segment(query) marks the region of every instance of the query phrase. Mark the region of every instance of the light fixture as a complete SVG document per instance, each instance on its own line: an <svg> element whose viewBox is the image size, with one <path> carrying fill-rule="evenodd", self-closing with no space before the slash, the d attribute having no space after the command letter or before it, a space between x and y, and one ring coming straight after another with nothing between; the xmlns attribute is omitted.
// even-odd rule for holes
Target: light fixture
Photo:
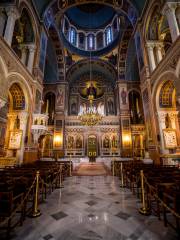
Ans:
<svg viewBox="0 0 180 240"><path fill-rule="evenodd" d="M89 89L90 87L88 98L88 102L89 100L88 107L87 104L85 109L80 109L80 111L78 115L78 119L82 122L83 125L90 126L94 126L99 123L102 119L103 115L99 112L98 111L97 107L93 104L94 99L94 95L92 89L94 88L92 80L92 76L91 61L91 51L90 54L90 85Z"/></svg>

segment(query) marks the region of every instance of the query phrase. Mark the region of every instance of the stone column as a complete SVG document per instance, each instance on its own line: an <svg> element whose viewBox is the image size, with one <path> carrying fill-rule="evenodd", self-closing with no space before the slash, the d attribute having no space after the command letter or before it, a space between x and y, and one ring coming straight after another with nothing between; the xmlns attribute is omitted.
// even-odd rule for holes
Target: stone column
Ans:
<svg viewBox="0 0 180 240"><path fill-rule="evenodd" d="M4 32L4 29L6 21L6 16L4 12L5 10L2 8L0 8L0 36L3 36Z"/></svg>
<svg viewBox="0 0 180 240"><path fill-rule="evenodd" d="M156 67L155 59L154 54L154 43L148 42L146 46L147 48L148 55L149 61L150 71L153 72Z"/></svg>
<svg viewBox="0 0 180 240"><path fill-rule="evenodd" d="M8 44L11 46L14 30L15 22L20 16L16 8L12 7L11 7L7 9L8 20L7 21L4 37Z"/></svg>
<svg viewBox="0 0 180 240"><path fill-rule="evenodd" d="M159 42L157 43L156 43L155 47L156 45L156 50L157 62L159 63L162 59L163 56L162 55L163 43Z"/></svg>
<svg viewBox="0 0 180 240"><path fill-rule="evenodd" d="M34 61L35 50L36 48L34 44L28 46L29 52L29 57L27 65L28 70L32 73Z"/></svg>
<svg viewBox="0 0 180 240"><path fill-rule="evenodd" d="M27 50L26 46L22 46L22 51L21 60L24 65L26 65L27 54Z"/></svg>
<svg viewBox="0 0 180 240"><path fill-rule="evenodd" d="M162 14L166 16L167 18L170 30L173 43L176 40L180 33L176 17L175 12L175 10L178 5L178 3L174 2L175 3L171 2L167 2L164 7L162 11Z"/></svg>
<svg viewBox="0 0 180 240"><path fill-rule="evenodd" d="M4 99L0 98L0 109L4 107L6 103L6 101Z"/></svg>

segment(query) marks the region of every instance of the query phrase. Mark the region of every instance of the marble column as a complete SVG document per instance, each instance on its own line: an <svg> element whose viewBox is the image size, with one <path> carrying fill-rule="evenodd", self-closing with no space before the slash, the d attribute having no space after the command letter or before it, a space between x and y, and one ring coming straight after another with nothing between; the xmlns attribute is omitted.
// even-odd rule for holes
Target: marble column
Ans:
<svg viewBox="0 0 180 240"><path fill-rule="evenodd" d="M159 42L158 42L155 44L156 48L156 52L157 62L159 63L162 59L163 58L162 51L163 47L163 43Z"/></svg>
<svg viewBox="0 0 180 240"><path fill-rule="evenodd" d="M29 57L27 65L28 70L32 73L34 61L34 57L36 48L34 44L28 46L29 52Z"/></svg>
<svg viewBox="0 0 180 240"><path fill-rule="evenodd" d="M4 11L6 11L2 8L0 8L0 36L3 36L4 32L4 30L6 22L6 16Z"/></svg>
<svg viewBox="0 0 180 240"><path fill-rule="evenodd" d="M88 38L89 37L85 36L85 49L87 52L88 48Z"/></svg>
<svg viewBox="0 0 180 240"><path fill-rule="evenodd" d="M11 46L14 30L15 22L20 16L19 13L16 8L12 7L11 7L6 10L7 12L8 17L5 31L4 37L8 44Z"/></svg>
<svg viewBox="0 0 180 240"><path fill-rule="evenodd" d="M26 65L27 54L27 50L26 46L22 46L22 51L21 60L24 65Z"/></svg>
<svg viewBox="0 0 180 240"><path fill-rule="evenodd" d="M153 72L156 67L155 59L154 52L154 44L150 42L148 42L146 46L147 48L148 55L149 61L150 71Z"/></svg>
<svg viewBox="0 0 180 240"><path fill-rule="evenodd" d="M162 11L162 14L166 16L168 21L169 26L171 34L172 41L174 42L176 40L180 33L178 24L175 13L175 10L178 5L178 3L172 2L167 2L164 7Z"/></svg>

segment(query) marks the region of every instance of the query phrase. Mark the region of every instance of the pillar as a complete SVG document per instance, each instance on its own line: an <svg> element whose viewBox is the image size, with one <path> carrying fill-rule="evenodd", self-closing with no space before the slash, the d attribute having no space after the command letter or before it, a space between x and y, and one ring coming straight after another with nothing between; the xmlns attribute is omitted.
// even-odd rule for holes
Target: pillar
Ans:
<svg viewBox="0 0 180 240"><path fill-rule="evenodd" d="M22 51L21 60L24 65L26 65L27 53L27 51L26 46L22 46Z"/></svg>
<svg viewBox="0 0 180 240"><path fill-rule="evenodd" d="M150 42L148 42L147 45L146 44L148 54L149 62L150 71L153 72L156 67L155 58L153 48L154 50L154 44Z"/></svg>
<svg viewBox="0 0 180 240"><path fill-rule="evenodd" d="M164 7L162 11L162 14L166 16L168 21L169 26L171 34L172 41L174 42L176 40L180 33L176 17L175 12L175 10L178 5L177 4L179 3L167 2Z"/></svg>
<svg viewBox="0 0 180 240"><path fill-rule="evenodd" d="M107 46L106 45L106 35L104 31L103 36L103 47Z"/></svg>
<svg viewBox="0 0 180 240"><path fill-rule="evenodd" d="M29 57L27 65L28 70L32 73L34 61L35 49L36 49L33 43L32 45L30 45L28 46L29 52Z"/></svg>
<svg viewBox="0 0 180 240"><path fill-rule="evenodd" d="M8 17L5 31L4 37L8 44L11 46L14 30L15 22L20 16L16 8L12 7L11 7L7 9L7 13Z"/></svg>
<svg viewBox="0 0 180 240"><path fill-rule="evenodd" d="M156 46L156 51L157 61L158 63L162 60L163 54L162 56L163 43L159 42L156 42L158 43L154 46Z"/></svg>

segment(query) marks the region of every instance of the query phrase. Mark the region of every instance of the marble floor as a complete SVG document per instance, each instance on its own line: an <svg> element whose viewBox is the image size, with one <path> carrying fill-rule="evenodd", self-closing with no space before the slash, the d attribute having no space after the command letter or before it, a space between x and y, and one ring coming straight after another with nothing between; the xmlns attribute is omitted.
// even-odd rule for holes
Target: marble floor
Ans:
<svg viewBox="0 0 180 240"><path fill-rule="evenodd" d="M157 240L161 239L166 240L173 240L177 239L174 232L170 229L164 227L162 222L153 216L146 216L140 215L137 211L141 203L132 194L128 189L121 189L119 186L119 180L110 176L91 176L87 177L75 176L65 180L63 189L55 190L40 207L42 214L40 217L33 219L27 218L22 227L18 227L11 238L14 240Z"/></svg>

